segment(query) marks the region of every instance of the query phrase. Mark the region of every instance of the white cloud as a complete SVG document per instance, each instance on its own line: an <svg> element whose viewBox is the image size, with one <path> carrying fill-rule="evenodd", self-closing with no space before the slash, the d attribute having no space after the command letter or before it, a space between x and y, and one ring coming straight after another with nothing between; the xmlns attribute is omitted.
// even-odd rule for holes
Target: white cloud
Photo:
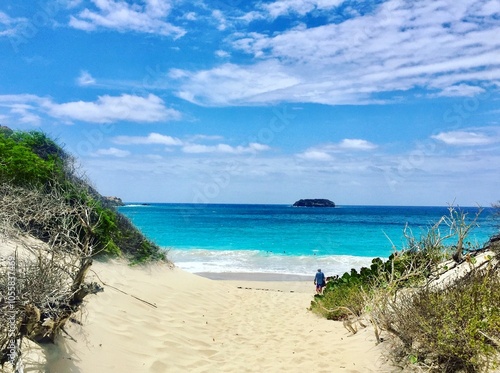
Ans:
<svg viewBox="0 0 500 373"><path fill-rule="evenodd" d="M263 4L262 7L272 18L276 18L280 16L285 16L291 13L296 13L303 16L312 11L317 9L322 10L330 9L336 7L344 2L346 0L279 0L271 3Z"/></svg>
<svg viewBox="0 0 500 373"><path fill-rule="evenodd" d="M304 152L297 154L297 157L301 159L313 161L330 161L334 159L333 154L347 153L351 153L353 151L370 151L376 149L378 146L366 140L360 139L344 139L337 143L325 144L308 149Z"/></svg>
<svg viewBox="0 0 500 373"><path fill-rule="evenodd" d="M218 135L211 135L197 134L189 137L189 141L194 142L192 141L202 140L215 141L222 140L223 138L222 136Z"/></svg>
<svg viewBox="0 0 500 373"><path fill-rule="evenodd" d="M205 140L209 141L220 140L222 136L193 135L187 140L181 140L181 139L157 133L151 133L146 136L118 136L112 139L113 143L124 145L142 145L159 144L167 146L174 146L181 147L182 152L192 154L214 153L223 154L231 154L235 155L246 154L254 154L268 150L271 148L265 144L255 143L250 143L246 146L241 145L235 146L223 143L212 145L207 145L193 142L197 140Z"/></svg>
<svg viewBox="0 0 500 373"><path fill-rule="evenodd" d="M96 10L92 10L87 8L82 11L76 16L70 16L69 26L86 31L92 31L101 28L113 29L122 32L132 31L134 32L172 36L175 38L182 37L187 31L170 23L165 21L171 10L171 1L167 0L144 0L145 5L141 5L137 3L130 3L120 0L92 0L95 6Z"/></svg>
<svg viewBox="0 0 500 373"><path fill-rule="evenodd" d="M97 28L95 24L90 22L79 19L74 17L75 16L70 16L70 18L69 25L74 28L77 29L85 31L93 31Z"/></svg>
<svg viewBox="0 0 500 373"><path fill-rule="evenodd" d="M465 0L458 3L452 0L407 2L389 0L376 6L370 14L356 15L341 22L309 27L303 26L301 16L315 9L326 9L336 6L339 1L308 1L282 0L265 5L268 11L276 16L288 13L296 27L273 33L240 32L233 35L231 44L234 49L248 54L250 60L241 65L225 64L206 70L198 71L177 70L176 74L179 81L178 97L203 105L246 105L282 102L309 102L333 105L340 104L360 104L385 102L379 98L379 92L399 95L400 91L416 90L416 94L426 93L430 96L438 91L440 96L470 96L482 93L492 80L500 80L500 30L494 6L481 0ZM386 101L392 96L385 94Z"/></svg>
<svg viewBox="0 0 500 373"><path fill-rule="evenodd" d="M76 120L95 123L108 123L120 121L141 122L157 122L180 119L180 112L166 107L162 99L152 94L145 97L124 94L120 96L112 96L106 95L98 97L97 101L93 102L89 102L81 101L58 104L51 102L45 104L48 114L54 117L69 120Z"/></svg>
<svg viewBox="0 0 500 373"><path fill-rule="evenodd" d="M478 14L482 15L483 16L500 15L500 1L498 0L487 0L480 3L478 5L479 9Z"/></svg>
<svg viewBox="0 0 500 373"><path fill-rule="evenodd" d="M170 146L180 146L184 144L180 139L169 136L156 133L150 133L147 137L133 136L119 136L114 138L113 141L115 143L124 145L145 144L158 144Z"/></svg>
<svg viewBox="0 0 500 373"><path fill-rule="evenodd" d="M183 19L190 20L188 21L193 21L197 20L197 16L195 12L190 12L186 13L183 17Z"/></svg>
<svg viewBox="0 0 500 373"><path fill-rule="evenodd" d="M368 141L361 139L344 139L338 144L338 148L348 150L356 150L367 151L372 150L377 148L377 145L374 144Z"/></svg>
<svg viewBox="0 0 500 373"><path fill-rule="evenodd" d="M40 116L34 113L34 108L32 105L24 104L12 104L10 107L10 113L16 115L17 119L20 123L36 125L40 125L42 120Z"/></svg>
<svg viewBox="0 0 500 373"><path fill-rule="evenodd" d="M271 102L273 93L293 86L299 82L295 77L289 75L282 70L281 66L273 61L264 62L256 66L242 67L232 64L225 64L215 69L193 73L177 69L170 71L170 76L182 80L181 87L177 93L179 97L194 103L206 105L229 105L233 104L255 102L262 103L262 97L266 96Z"/></svg>
<svg viewBox="0 0 500 373"><path fill-rule="evenodd" d="M493 137L483 132L473 131L451 131L449 132L442 132L436 135L432 136L433 139L440 141L448 145L455 146L479 146L491 144L498 141L498 138Z"/></svg>
<svg viewBox="0 0 500 373"><path fill-rule="evenodd" d="M230 56L230 55L227 51L221 50L217 50L216 52L215 50L215 55L222 58L226 58Z"/></svg>
<svg viewBox="0 0 500 373"><path fill-rule="evenodd" d="M314 161L330 161L334 159L330 154L324 151L316 150L309 150L302 153L297 156L302 159Z"/></svg>
<svg viewBox="0 0 500 373"><path fill-rule="evenodd" d="M92 77L90 73L86 71L81 71L80 75L77 79L77 84L81 86L85 86L94 85L96 84L96 80Z"/></svg>
<svg viewBox="0 0 500 373"><path fill-rule="evenodd" d="M223 14L220 10L215 10L212 12L212 16L218 24L217 29L220 31L224 31L227 27L227 23L226 19Z"/></svg>
<svg viewBox="0 0 500 373"><path fill-rule="evenodd" d="M82 0L66 0L65 3L68 9L74 8L78 6L82 3Z"/></svg>
<svg viewBox="0 0 500 373"><path fill-rule="evenodd" d="M454 97L470 97L485 92L485 89L479 87L466 84L459 84L444 88L441 92L440 92L435 96Z"/></svg>
<svg viewBox="0 0 500 373"><path fill-rule="evenodd" d="M52 99L26 94L19 95L0 95L0 107L6 108L15 116L18 121L25 123L40 124L44 115L69 122L76 121L95 123L109 123L121 121L140 122L162 122L180 119L181 113L176 110L166 107L162 99L152 94L145 97L124 94L120 96L111 96L107 95L101 96L94 102L81 101L62 103L56 103Z"/></svg>
<svg viewBox="0 0 500 373"><path fill-rule="evenodd" d="M205 153L218 153L238 155L243 154L253 154L271 149L267 145L256 143L251 143L247 146L233 146L226 144L209 145L195 144L188 144L182 147L182 151L186 153L198 154Z"/></svg>
<svg viewBox="0 0 500 373"><path fill-rule="evenodd" d="M266 15L259 11L252 11L247 13L242 16L239 16L237 19L245 22L248 23L252 22L256 20L261 20L266 18Z"/></svg>
<svg viewBox="0 0 500 373"><path fill-rule="evenodd" d="M40 125L42 121L41 115L39 107L48 101L48 99L42 98L35 95L23 94L18 95L0 95L0 108L6 108L6 112L2 114L6 121L6 122L13 121L27 124Z"/></svg>
<svg viewBox="0 0 500 373"><path fill-rule="evenodd" d="M271 148L267 145L258 143L250 143L248 147L247 148L251 153L270 150L269 149Z"/></svg>
<svg viewBox="0 0 500 373"><path fill-rule="evenodd" d="M126 157L131 154L129 153L131 152L111 147L112 148L104 149L100 149L95 152L95 155L100 156L111 156L121 158Z"/></svg>

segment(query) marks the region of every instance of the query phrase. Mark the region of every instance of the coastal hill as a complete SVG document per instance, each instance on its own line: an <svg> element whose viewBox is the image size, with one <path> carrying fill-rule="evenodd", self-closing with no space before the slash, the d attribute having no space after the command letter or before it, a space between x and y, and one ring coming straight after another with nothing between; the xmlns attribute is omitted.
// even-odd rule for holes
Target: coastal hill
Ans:
<svg viewBox="0 0 500 373"><path fill-rule="evenodd" d="M327 199L299 199L301 200L295 202L292 207L335 207L335 203Z"/></svg>
<svg viewBox="0 0 500 373"><path fill-rule="evenodd" d="M149 240L123 215L118 212L114 206L119 200L110 201L97 192L76 170L75 159L54 141L40 131L22 132L0 125L0 236L1 240L0 251L0 294L14 294L7 299L23 299L18 301L0 302L0 325L9 327L0 327L0 364L6 363L16 371L21 371L23 351L12 353L24 338L39 344L52 343L81 307L86 296L103 290L97 282L88 282L87 276L95 258L124 258L130 263L160 262L169 263L164 250ZM4 242L14 242L10 247Z"/></svg>

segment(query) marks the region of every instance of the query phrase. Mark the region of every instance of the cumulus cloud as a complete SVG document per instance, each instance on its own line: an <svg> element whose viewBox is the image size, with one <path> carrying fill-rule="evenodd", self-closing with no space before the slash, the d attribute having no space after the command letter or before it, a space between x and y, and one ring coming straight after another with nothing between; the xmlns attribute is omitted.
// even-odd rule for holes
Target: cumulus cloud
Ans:
<svg viewBox="0 0 500 373"><path fill-rule="evenodd" d="M186 153L192 153L196 154L205 153L221 153L238 155L241 154L253 154L270 149L269 146L263 144L257 143L251 143L247 146L233 146L226 144L209 145L195 144L188 144L182 147L182 151Z"/></svg>
<svg viewBox="0 0 500 373"><path fill-rule="evenodd" d="M124 94L120 96L99 96L95 102L79 101L63 103L56 103L51 98L41 97L35 95L23 94L20 95L0 95L0 107L7 108L11 114L16 115L18 120L24 123L40 124L44 115L69 122L76 121L95 123L111 123L121 121L138 122L142 123L149 122L161 122L180 119L181 113L166 106L162 99L152 94L145 97Z"/></svg>
<svg viewBox="0 0 500 373"><path fill-rule="evenodd" d="M303 16L310 12L314 10L325 10L330 9L336 7L344 2L344 0L280 0L262 5L263 10L272 18L276 18L280 16L285 16L291 13L296 13Z"/></svg>
<svg viewBox="0 0 500 373"><path fill-rule="evenodd" d="M282 102L309 102L333 105L350 104L383 103L404 91L415 90L416 94L466 97L483 93L487 84L500 79L500 44L498 22L499 10L484 0L467 0L457 3L451 0L407 2L391 0L375 5L372 11L347 17L337 22L318 22L318 26L305 26L305 20L313 9L328 9L337 6L340 1L306 1L282 0L262 5L272 17L289 14L294 26L279 32L237 32L230 38L232 48L247 55L249 60L242 64L225 64L201 71L176 70L179 88L177 92L178 96L191 102L206 105L246 105Z"/></svg>
<svg viewBox="0 0 500 373"><path fill-rule="evenodd" d="M451 131L447 132L442 132L436 135L432 136L432 138L448 145L455 146L478 146L491 144L498 141L498 138L490 135L486 133L477 131Z"/></svg>
<svg viewBox="0 0 500 373"><path fill-rule="evenodd" d="M343 139L338 145L339 150L340 149L353 150L358 150L365 151L372 150L377 148L377 145L374 144L368 141L361 139Z"/></svg>
<svg viewBox="0 0 500 373"><path fill-rule="evenodd" d="M122 32L131 31L135 32L168 36L172 36L175 38L182 37L187 31L164 20L169 16L172 5L170 0L145 0L143 5L136 3L131 3L120 0L92 0L94 9L86 8L77 15L70 17L69 25L74 28L89 31L93 31L102 28L116 30Z"/></svg>
<svg viewBox="0 0 500 373"><path fill-rule="evenodd" d="M99 156L111 156L121 158L126 157L131 154L129 153L131 152L111 147L112 148L104 149L100 149L96 151L94 155Z"/></svg>
<svg viewBox="0 0 500 373"><path fill-rule="evenodd" d="M215 10L212 12L212 16L217 23L217 29L220 31L222 31L226 29L227 27L227 22L225 17L221 11L219 10Z"/></svg>
<svg viewBox="0 0 500 373"><path fill-rule="evenodd" d="M334 154L346 153L350 153L354 151L370 151L376 149L378 146L366 140L360 139L344 139L339 142L320 145L309 149L301 153L297 154L297 157L301 159L315 161L330 161L334 159Z"/></svg>
<svg viewBox="0 0 500 373"><path fill-rule="evenodd" d="M138 136L118 136L113 139L114 143L126 145L145 144L158 144L170 146L179 146L184 144L180 139L173 137L156 133L150 133L149 135L144 137Z"/></svg>
<svg viewBox="0 0 500 373"><path fill-rule="evenodd" d="M151 133L146 136L118 136L112 139L113 143L124 145L148 145L159 144L167 146L173 146L180 147L183 153L196 154L206 154L210 153L217 154L230 154L234 155L249 154L254 154L268 150L271 148L265 144L257 143L249 143L247 146L241 145L234 146L224 143L209 145L203 144L195 141L211 141L223 139L221 136L196 135L190 136L185 140L157 133Z"/></svg>
<svg viewBox="0 0 500 373"><path fill-rule="evenodd" d="M330 154L324 151L318 150L308 150L298 155L299 158L307 160L316 161L330 161L334 159Z"/></svg>
<svg viewBox="0 0 500 373"><path fill-rule="evenodd" d="M59 104L51 102L44 103L50 116L68 120L76 120L95 123L110 123L119 121L142 122L156 122L180 119L180 112L166 107L162 99L152 94L145 97L124 94L120 96L111 96L107 95L101 96L94 102L78 101Z"/></svg>

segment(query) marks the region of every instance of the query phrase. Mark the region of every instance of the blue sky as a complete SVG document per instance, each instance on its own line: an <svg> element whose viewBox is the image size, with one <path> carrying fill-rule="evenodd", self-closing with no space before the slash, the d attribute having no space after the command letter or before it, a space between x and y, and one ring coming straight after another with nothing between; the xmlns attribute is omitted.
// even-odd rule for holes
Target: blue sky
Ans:
<svg viewBox="0 0 500 373"><path fill-rule="evenodd" d="M490 205L500 199L500 0L343 1L339 0L212 1L154 0L52 0L44 1L18 0L1 2L0 11L0 123L20 130L40 129L54 137L76 156L82 170L102 194L120 196L124 201L223 203L291 203L300 198L328 198L340 205L356 204L393 205Z"/></svg>

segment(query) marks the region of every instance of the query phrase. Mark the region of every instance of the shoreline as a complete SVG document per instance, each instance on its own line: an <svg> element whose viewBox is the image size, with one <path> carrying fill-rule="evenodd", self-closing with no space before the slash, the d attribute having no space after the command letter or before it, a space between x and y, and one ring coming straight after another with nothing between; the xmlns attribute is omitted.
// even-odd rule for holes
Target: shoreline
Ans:
<svg viewBox="0 0 500 373"><path fill-rule="evenodd" d="M271 282L303 282L310 281L312 282L314 278L314 274L310 276L303 275L289 274L270 273L262 272L193 272L193 274L199 276L213 280L220 281L233 281L238 280L242 281Z"/></svg>

